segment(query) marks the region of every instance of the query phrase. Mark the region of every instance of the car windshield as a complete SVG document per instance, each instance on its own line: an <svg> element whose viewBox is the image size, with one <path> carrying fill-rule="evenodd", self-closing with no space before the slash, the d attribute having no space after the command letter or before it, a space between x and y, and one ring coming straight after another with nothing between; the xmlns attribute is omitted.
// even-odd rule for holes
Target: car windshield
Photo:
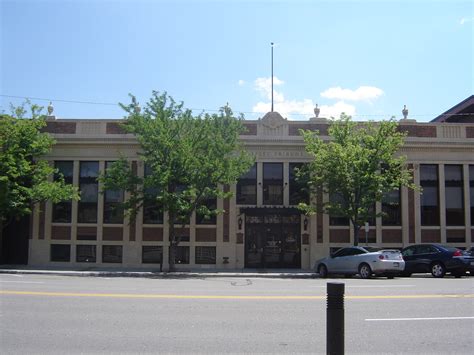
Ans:
<svg viewBox="0 0 474 355"><path fill-rule="evenodd" d="M364 246L363 249L364 249L368 252L376 252L381 250L381 248L374 247Z"/></svg>

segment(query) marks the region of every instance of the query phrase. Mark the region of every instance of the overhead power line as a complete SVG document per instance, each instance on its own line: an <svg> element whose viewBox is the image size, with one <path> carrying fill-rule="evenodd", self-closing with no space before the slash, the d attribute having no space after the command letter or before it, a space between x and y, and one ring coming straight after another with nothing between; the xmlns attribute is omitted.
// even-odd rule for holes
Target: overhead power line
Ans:
<svg viewBox="0 0 474 355"><path fill-rule="evenodd" d="M41 98L28 96L21 96L0 94L0 97L12 98L28 100L34 100L52 102L60 102L78 104L98 105L113 106L118 106L118 103L103 102L91 101L69 100L61 99L45 98ZM474 115L474 113L458 113L454 114L410 114L409 117L428 117L451 116L469 116ZM400 114L359 114L357 113L353 116L360 117L390 117L395 116ZM188 108L193 111L206 112L220 112L216 109L198 108ZM239 113L248 114L264 114L267 112L251 111L242 111L234 109L232 110ZM310 113L306 114L302 113L291 113L292 116L307 116L312 114Z"/></svg>

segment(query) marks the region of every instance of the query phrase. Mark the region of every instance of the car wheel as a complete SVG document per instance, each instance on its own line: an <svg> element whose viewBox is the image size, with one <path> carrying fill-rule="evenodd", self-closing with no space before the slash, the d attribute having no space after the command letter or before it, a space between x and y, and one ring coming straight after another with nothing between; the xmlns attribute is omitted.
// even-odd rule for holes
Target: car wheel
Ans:
<svg viewBox="0 0 474 355"><path fill-rule="evenodd" d="M319 276L322 278L327 278L328 274L328 272L327 267L323 264L319 266L318 269Z"/></svg>
<svg viewBox="0 0 474 355"><path fill-rule="evenodd" d="M372 271L369 265L365 263L364 263L359 266L359 274L362 279L367 279L371 278L372 274Z"/></svg>
<svg viewBox="0 0 474 355"><path fill-rule="evenodd" d="M439 262L436 262L431 265L431 273L433 277L438 278L442 278L445 276L446 270L443 264Z"/></svg>

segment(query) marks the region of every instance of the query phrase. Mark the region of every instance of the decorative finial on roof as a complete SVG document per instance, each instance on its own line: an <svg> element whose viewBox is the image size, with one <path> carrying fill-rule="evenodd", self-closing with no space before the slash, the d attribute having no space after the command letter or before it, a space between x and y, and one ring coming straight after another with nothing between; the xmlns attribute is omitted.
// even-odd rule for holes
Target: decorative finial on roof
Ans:
<svg viewBox="0 0 474 355"><path fill-rule="evenodd" d="M318 105L317 103L314 109L315 118L318 118L320 113L320 107L319 109Z"/></svg>
<svg viewBox="0 0 474 355"><path fill-rule="evenodd" d="M47 108L48 116L52 116L53 115L54 107L52 104L52 102L50 102Z"/></svg>
<svg viewBox="0 0 474 355"><path fill-rule="evenodd" d="M404 105L404 107L402 111L402 113L404 117L404 119L407 119L408 117L408 108L407 110L406 105Z"/></svg>

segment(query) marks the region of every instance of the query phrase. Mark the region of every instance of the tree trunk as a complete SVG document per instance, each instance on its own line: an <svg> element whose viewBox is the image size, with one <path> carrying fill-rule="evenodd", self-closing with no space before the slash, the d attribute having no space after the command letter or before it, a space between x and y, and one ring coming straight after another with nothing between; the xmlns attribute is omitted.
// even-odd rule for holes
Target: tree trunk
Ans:
<svg viewBox="0 0 474 355"><path fill-rule="evenodd" d="M354 224L354 246L358 246L359 240L359 236L360 226L358 224Z"/></svg>
<svg viewBox="0 0 474 355"><path fill-rule="evenodd" d="M175 266L176 244L176 240L174 224L174 216L173 214L169 214L168 222L169 226L169 240L170 244L169 251L169 270L170 272L174 272L176 271Z"/></svg>
<svg viewBox="0 0 474 355"><path fill-rule="evenodd" d="M4 226L3 221L3 219L0 215L0 264L2 264L5 262L3 254L3 230Z"/></svg>

